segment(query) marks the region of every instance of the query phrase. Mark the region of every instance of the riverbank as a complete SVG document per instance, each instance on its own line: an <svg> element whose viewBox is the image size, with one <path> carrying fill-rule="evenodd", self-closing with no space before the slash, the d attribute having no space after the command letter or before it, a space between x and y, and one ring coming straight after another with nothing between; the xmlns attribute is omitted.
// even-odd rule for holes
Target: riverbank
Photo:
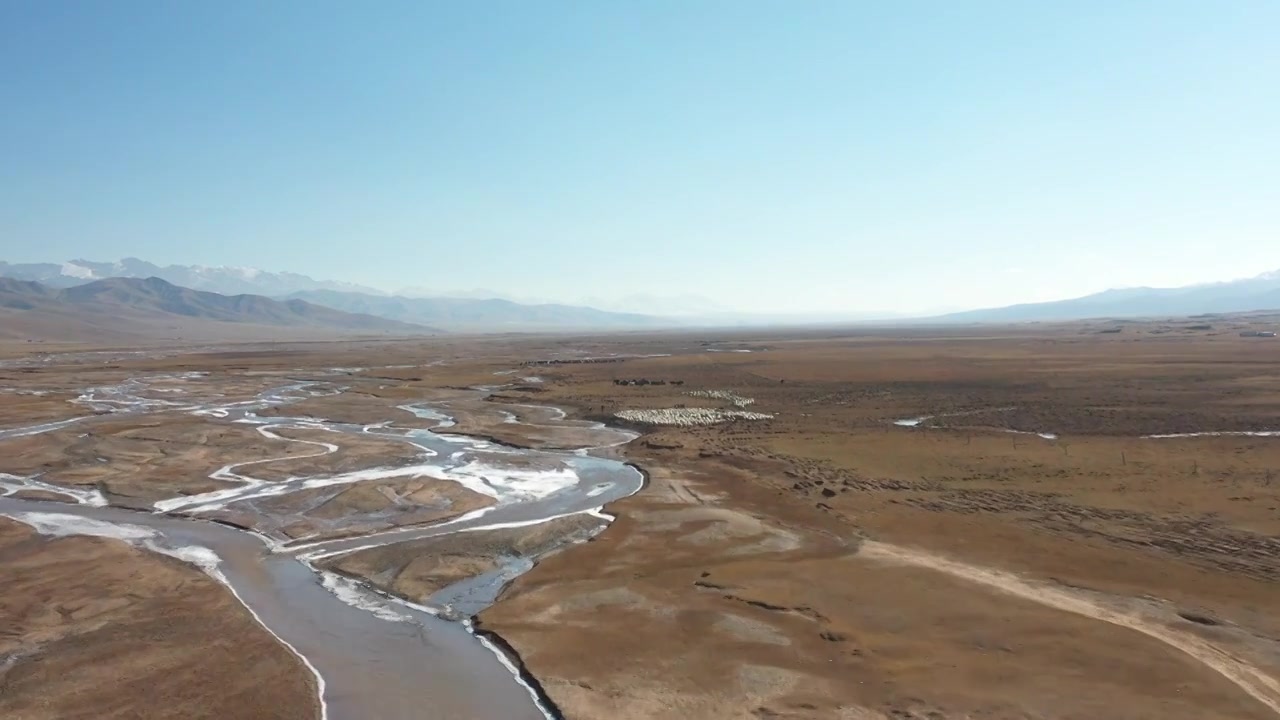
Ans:
<svg viewBox="0 0 1280 720"><path fill-rule="evenodd" d="M237 524L266 530L287 611L266 619L321 668L346 683L332 712L367 717L419 716L425 696L444 717L543 717L524 685L548 697L568 720L730 717L873 719L948 717L1274 720L1280 664L1277 579L1280 446L1270 434L1280 397L1260 348L1231 337L1101 336L1074 328L982 333L756 337L480 338L377 347L380 368L364 368L373 351L358 346L135 359L120 367L0 373L0 382L23 388L126 385L112 396L140 409L62 427L76 443L75 467L54 467L60 478L91 476L97 456L176 470L152 475L187 513L225 501L283 522ZM258 448L214 436L182 446L191 433L168 433L145 404L131 378L212 370L213 378L156 380L169 396L249 401L256 393L324 381L311 395L244 416L208 409L210 427L240 427ZM533 565L477 616L480 635L511 652L500 661L461 626L360 587L324 588L303 562L342 561L357 575L429 604L448 583L466 575L456 610L502 586L501 574ZM663 420L671 407L732 409L737 401L773 418L693 427L635 425L645 435L625 446L625 458L649 476L640 494L637 470L616 466L618 437L566 443L557 433L614 433L591 424L622 416ZM338 445L359 434L374 440L335 475L326 473L331 452L288 461L308 477L235 465ZM467 387L504 385L525 359L614 356L618 363L539 366L539 381L502 388L488 402ZM102 456L93 446L115 422L150 424L145 442ZM270 589L252 578L264 544L241 533L208 541L252 543L231 553L239 583ZM562 517L590 535L600 506L616 518L604 533L547 556ZM242 484L208 485L224 446L243 485L230 496L198 495ZM398 456L378 469L385 434L431 449L434 457ZM434 466L470 495L443 497L423 484L420 466ZM375 521L350 539L331 539L328 514ZM434 517L451 524L435 529L396 527L396 518ZM26 475L1 482L26 494L47 492ZM597 449L538 455L517 446L582 447ZM450 655L443 665L424 655L423 636ZM485 704L504 692L514 714ZM22 425L0 405L0 429ZM98 479L76 497L100 501ZM293 624L316 611L325 624Z"/></svg>
<svg viewBox="0 0 1280 720"><path fill-rule="evenodd" d="M242 716L243 708L255 708L254 717L269 720L313 720L319 716L318 692L309 670L292 653L263 630L228 590L194 566L109 539L81 537L48 538L15 521L0 517L0 611L5 627L0 639L0 716L14 720L61 720L111 718L192 718L212 720ZM146 698L146 711L139 707L139 698Z"/></svg>
<svg viewBox="0 0 1280 720"><path fill-rule="evenodd" d="M569 555L551 557L520 578L480 620L508 640L567 718L779 717L784 718L986 717L1275 718L1280 659L1270 607L1276 603L1273 492L1266 471L1277 450L1262 436L1186 438L1158 448L1139 435L1189 427L1241 427L1230 404L1167 405L1168 391L1132 380L1147 371L1139 347L1058 346L1015 338L1007 343L944 341L968 357L959 380L931 381L931 374L956 375L932 348L900 343L778 346L753 355L692 355L629 361L624 367L568 366L549 369L535 401L565 407L573 417L602 418L624 409L692 406L689 390L726 390L777 416L774 421L684 429L654 427L627 447L627 458L651 471L651 488L609 507L618 518L608 532ZM1250 372L1249 361L1227 371L1205 345L1185 349L1186 373L1216 372L1226 389ZM1074 371L1048 389L1025 378L1036 366L1020 358L1034 352ZM896 428L894 419L944 413L965 419L958 427ZM1125 411L1082 408L1090 385L1133 405ZM612 376L680 379L680 385L618 386ZM1092 352L1108 359L1114 378L1095 372ZM1093 435L1056 432L1061 428L1096 428ZM610 659L590 653L609 646Z"/></svg>
<svg viewBox="0 0 1280 720"><path fill-rule="evenodd" d="M472 438L437 434L422 426L449 425L445 412L424 402L390 404L376 423L352 424L283 412L289 405L328 402L334 416L349 416L342 397L348 388L318 380L334 370L265 372L250 397L222 397L215 387L244 387L244 374L209 371L181 378L200 385L202 401L154 399L156 393L191 395L186 387L156 389L151 376L130 377L106 387L111 399L87 432L63 439L61 426L22 429L9 439L37 447L5 478L0 510L44 533L104 536L187 559L229 586L268 631L316 673L329 718L419 716L421 692L429 691L439 717L547 717L541 697L491 635L473 635L467 617L490 602L507 580L544 554L594 535L608 522L595 509L640 487L638 473L616 461L574 454L519 450ZM231 443L232 461L193 476L157 470L134 477L140 491L125 497L98 478L110 476L117 456L152 465L151 457L184 465L212 458L208 440L223 428L248 434L253 443ZM435 573L411 587L393 587L408 603L374 593L382 561L394 564L426 553L441 559ZM350 554L371 570L368 586L347 581L321 567L325 558L347 559ZM13 655L14 669L31 668L45 659L48 647ZM60 507L25 499L55 491L79 503ZM141 503L181 517L130 512ZM68 456L53 451L73 438L79 449ZM67 488L55 481L79 478L87 489ZM360 412L372 412L364 397Z"/></svg>

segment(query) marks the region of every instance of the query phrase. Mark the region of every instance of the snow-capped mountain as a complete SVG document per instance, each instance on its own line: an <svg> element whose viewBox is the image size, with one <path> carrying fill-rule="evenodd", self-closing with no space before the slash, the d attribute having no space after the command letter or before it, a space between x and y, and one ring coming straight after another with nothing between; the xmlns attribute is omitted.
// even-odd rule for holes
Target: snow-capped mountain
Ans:
<svg viewBox="0 0 1280 720"><path fill-rule="evenodd" d="M0 276L40 283L50 287L65 288L113 277L136 278L157 277L175 285L227 295L248 294L279 296L310 290L333 290L381 294L378 290L349 283L317 280L304 275L286 272L271 272L245 267L171 266L163 267L135 258L126 258L116 262L99 262L80 259L59 263L9 263L0 261Z"/></svg>
<svg viewBox="0 0 1280 720"><path fill-rule="evenodd" d="M133 280L160 280L186 291L192 290L229 296L242 295L264 296L285 301L300 301L346 313L364 314L421 327L429 319L438 323L432 326L452 330L530 330L653 327L671 323L649 315L609 312L590 308L551 304L524 304L505 300L462 298L416 298L394 295L350 283L316 280L307 276L286 272L278 273L243 267L159 266L133 257L116 262L73 260L62 263L0 264L0 278L37 283L54 291L99 285L106 280Z"/></svg>

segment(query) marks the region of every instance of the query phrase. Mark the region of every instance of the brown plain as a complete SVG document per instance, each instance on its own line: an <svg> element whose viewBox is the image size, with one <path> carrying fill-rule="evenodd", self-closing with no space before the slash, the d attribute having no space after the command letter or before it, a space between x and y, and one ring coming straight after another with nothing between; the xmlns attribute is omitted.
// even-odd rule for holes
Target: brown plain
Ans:
<svg viewBox="0 0 1280 720"><path fill-rule="evenodd" d="M595 540L554 553L513 584L478 622L508 641L566 718L838 718L912 720L951 718L1276 718L1280 704L1280 437L1143 438L1150 434L1278 429L1280 344L1238 336L1234 328L1203 331L1179 322L1149 322L1102 334L1097 325L935 330L440 339L427 342L315 344L124 362L121 371L195 369L232 374L371 365L370 357L412 368L364 370L338 380L356 387L349 395L306 401L317 416L373 423L408 401L456 402L456 388L517 382L489 403L458 403L459 431L534 446L584 441L586 431L514 426L485 406L533 418L517 404L556 404L578 419L608 420L621 409L728 405L686 395L691 390L731 390L776 419L691 429L650 429L623 451L650 476L644 491L604 509L619 519ZM464 548L389 549L345 558L348 573L383 578L388 588L419 600L466 566L489 567L487 559ZM566 356L669 355L603 363L525 367L517 376L495 376L527 361ZM244 615L215 587L202 602L218 624ZM304 684L306 674L284 654L273 667ZM121 593L88 573L71 588ZM681 381L676 385L619 386L614 379ZM230 460L210 446L204 474ZM895 426L893 420L935 416L917 428ZM241 636L270 644L269 635L246 625ZM435 565L418 555L439 550L453 558ZM231 664L205 664L220 678L236 672ZM180 645L183 635L174 627L155 636ZM169 563L166 569L200 580L199 572ZM22 662L0 680L11 698L11 681ZM496 539L505 553L520 538Z"/></svg>
<svg viewBox="0 0 1280 720"><path fill-rule="evenodd" d="M567 717L954 718L1267 718L1280 712L1280 437L1143 438L1145 434L1273 428L1280 401L1279 346L1229 335L1152 333L1152 324L1123 334L1097 334L1086 326L995 332L781 339L747 338L710 347L765 350L751 353L711 352L597 365L565 365L539 370L550 379L539 399L603 417L623 408L708 404L682 394L690 389L723 389L757 399L751 409L776 414L775 421L654 432L626 452L652 475L647 491L610 507L620 521L590 545L549 559L521 580L481 619L515 646ZM942 427L895 427L893 420L948 413ZM618 387L613 378L683 380L683 386ZM1060 433L1055 441L1005 431Z"/></svg>

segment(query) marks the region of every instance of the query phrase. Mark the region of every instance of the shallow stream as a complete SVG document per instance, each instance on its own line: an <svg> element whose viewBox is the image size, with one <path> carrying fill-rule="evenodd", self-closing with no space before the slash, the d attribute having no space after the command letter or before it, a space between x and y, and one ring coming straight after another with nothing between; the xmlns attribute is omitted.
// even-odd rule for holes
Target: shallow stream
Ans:
<svg viewBox="0 0 1280 720"><path fill-rule="evenodd" d="M347 578L313 568L311 561L365 548L456 533L525 526L580 513L591 514L606 524L602 505L636 492L644 482L640 471L618 460L589 455L518 449L467 437L397 427L391 422L360 426L313 418L259 417L256 410L341 391L322 383L299 381L263 392L253 401L201 405L161 404L146 395L146 380L132 380L117 391L98 389L87 402L109 397L112 414L163 411L185 412L219 422L253 423L265 437L317 446L315 456L334 451L337 445L311 440L290 440L272 432L284 428L370 434L410 442L422 452L410 464L324 476L301 477L272 482L253 478L251 467L287 457L230 465L214 470L209 477L237 484L225 490L159 501L153 514L105 506L83 492L66 494L78 504L0 497L0 514L28 524L45 534L111 536L196 564L227 585L262 624L300 656L318 678L325 717L335 720L430 718L439 720L497 718L517 720L549 717L550 711L515 671L510 659L471 631L470 623L447 620L431 608L388 597ZM255 533L200 519L201 513L226 508L257 510L254 501L319 487L393 477L428 478L457 483L494 499L494 505L443 522L381 531L354 537L284 545ZM467 613L480 610L510 578L532 566L532 562L511 560L492 573L466 580L436 594L437 598L456 598ZM446 410L423 404L403 408L420 417L449 424ZM0 432L0 440L56 430L64 424L50 423ZM21 488L25 479L9 476L0 490ZM48 491L53 485L30 478L26 487ZM619 430L619 443L630 438Z"/></svg>

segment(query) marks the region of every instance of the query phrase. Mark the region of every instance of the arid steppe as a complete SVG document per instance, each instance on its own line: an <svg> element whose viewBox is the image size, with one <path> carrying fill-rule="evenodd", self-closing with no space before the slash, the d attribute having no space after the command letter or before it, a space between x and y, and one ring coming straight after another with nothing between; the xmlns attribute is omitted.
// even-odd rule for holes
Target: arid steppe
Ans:
<svg viewBox="0 0 1280 720"><path fill-rule="evenodd" d="M612 523L584 514L531 525L388 544L319 561L332 571L419 604L452 583L516 560L534 562L475 621L511 649L557 715L567 718L1276 718L1280 712L1280 442L1280 343L1237 333L1247 321L1126 323L1118 332L1103 324L935 329L648 334L589 337L489 337L177 350L33 364L13 345L0 372L0 430L84 416L59 430L1 440L1 473L99 493L114 506L149 509L157 500L238 486L216 472L232 463L267 485L321 476L358 478L230 505L210 517L257 530L285 545L443 521L486 507L492 499L451 482L409 477L357 479L370 468L401 468L417 461L413 446L379 434L378 424L486 438L502 447L578 450L635 463L647 476L643 490L602 508ZM287 693L271 712L316 713L310 675L233 598L193 567L110 540L36 537L23 525L3 519L6 647L0 649L0 708L8 718L89 717L43 698L111 697L98 717L175 717L232 685L247 693ZM257 413L365 426L363 434L334 433L331 425L280 430L276 440L246 425L176 409L110 415L78 401L85 389L151 377L145 397L245 400L287 381L307 382L310 395ZM255 665L228 653L185 654L188 624L150 622L176 613L199 613L243 639ZM103 652L138 659L118 666L118 677L138 684L163 668L201 669L178 689L163 687L143 702L101 682ZM762 417L677 428L638 421L635 410L758 412ZM113 556L112 562L60 571L74 542ZM92 592L110 605L90 631L75 609ZM453 425L404 411L412 404L429 405ZM598 422L641 434L624 445ZM32 608L62 606L69 611L37 622ZM57 667L59 691L37 678ZM322 456L301 440L339 446ZM180 382L156 379L185 373L209 374Z"/></svg>

